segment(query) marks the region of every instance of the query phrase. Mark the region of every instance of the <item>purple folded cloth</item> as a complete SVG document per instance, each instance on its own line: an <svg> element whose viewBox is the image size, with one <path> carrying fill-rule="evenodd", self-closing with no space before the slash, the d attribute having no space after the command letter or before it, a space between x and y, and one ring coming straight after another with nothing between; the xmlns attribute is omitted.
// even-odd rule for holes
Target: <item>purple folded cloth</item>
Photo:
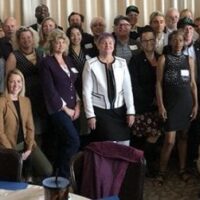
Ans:
<svg viewBox="0 0 200 200"><path fill-rule="evenodd" d="M128 167L132 163L139 163L143 161L144 155L143 151L128 146L122 145L108 141L102 142L95 142L91 143L85 148L84 153L84 159L83 170L84 176L82 177L81 190L82 195L91 199L95 199L112 196L118 195Z"/></svg>

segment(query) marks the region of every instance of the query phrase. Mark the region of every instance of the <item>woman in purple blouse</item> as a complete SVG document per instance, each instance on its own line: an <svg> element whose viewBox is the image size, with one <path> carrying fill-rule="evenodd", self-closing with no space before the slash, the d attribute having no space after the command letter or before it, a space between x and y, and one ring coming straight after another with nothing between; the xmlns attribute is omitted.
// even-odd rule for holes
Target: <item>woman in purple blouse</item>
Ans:
<svg viewBox="0 0 200 200"><path fill-rule="evenodd" d="M55 128L55 133L58 139L55 167L58 172L58 176L69 177L69 162L72 156L78 151L80 143L79 140L79 135L75 127L74 123L80 114L80 102L75 88L74 83L77 77L78 72L72 64L69 57L65 55L69 45L69 41L64 32L57 29L52 31L48 38L48 42L50 51L50 55L44 58L41 62L41 78L43 89L44 96L47 109L53 124Z"/></svg>

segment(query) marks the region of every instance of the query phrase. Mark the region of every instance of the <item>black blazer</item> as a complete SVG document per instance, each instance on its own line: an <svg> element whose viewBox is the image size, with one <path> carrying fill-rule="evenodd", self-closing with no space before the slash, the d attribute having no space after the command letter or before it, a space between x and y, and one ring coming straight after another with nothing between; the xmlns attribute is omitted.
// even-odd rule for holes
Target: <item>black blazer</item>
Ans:
<svg viewBox="0 0 200 200"><path fill-rule="evenodd" d="M74 108L77 100L76 91L74 84L76 80L78 74L76 73L70 57L64 57L65 62L69 69L70 73L70 77L66 74L60 66L55 57L53 56L46 56L40 63L40 73L43 91L46 106L49 114L52 114L59 111L62 108L63 104L62 98L66 103L69 108Z"/></svg>
<svg viewBox="0 0 200 200"><path fill-rule="evenodd" d="M131 78L134 97L134 101L136 112L137 114L141 114L145 112L150 112L155 110L156 108L155 104L156 94L156 67L151 65L151 64L147 59L145 54L142 50L139 54L135 55L133 55L131 60L129 64L129 70ZM158 59L159 55L155 53L156 58Z"/></svg>

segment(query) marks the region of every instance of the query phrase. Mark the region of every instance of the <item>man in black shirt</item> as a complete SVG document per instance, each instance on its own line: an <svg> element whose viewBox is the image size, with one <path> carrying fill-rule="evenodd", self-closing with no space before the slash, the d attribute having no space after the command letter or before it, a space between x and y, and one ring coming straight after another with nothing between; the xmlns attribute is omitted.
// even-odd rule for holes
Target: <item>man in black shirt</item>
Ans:
<svg viewBox="0 0 200 200"><path fill-rule="evenodd" d="M13 17L9 17L4 21L3 26L3 30L5 34L5 36L1 38L0 39L0 48L2 51L2 56L6 61L9 55L13 50L12 44L11 43L11 39L13 35L14 35L16 31L18 26L17 25L17 20Z"/></svg>

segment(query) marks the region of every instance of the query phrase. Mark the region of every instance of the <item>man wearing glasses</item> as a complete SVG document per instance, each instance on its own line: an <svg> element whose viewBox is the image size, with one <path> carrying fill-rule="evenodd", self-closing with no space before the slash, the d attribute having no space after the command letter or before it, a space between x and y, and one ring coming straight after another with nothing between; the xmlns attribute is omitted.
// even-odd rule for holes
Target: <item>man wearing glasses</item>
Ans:
<svg viewBox="0 0 200 200"><path fill-rule="evenodd" d="M114 20L114 27L115 45L115 54L116 56L124 58L126 61L128 65L129 63L129 62L134 52L135 52L139 49L138 47L138 43L134 40L129 37L131 28L130 22L128 17L122 15L118 15Z"/></svg>

